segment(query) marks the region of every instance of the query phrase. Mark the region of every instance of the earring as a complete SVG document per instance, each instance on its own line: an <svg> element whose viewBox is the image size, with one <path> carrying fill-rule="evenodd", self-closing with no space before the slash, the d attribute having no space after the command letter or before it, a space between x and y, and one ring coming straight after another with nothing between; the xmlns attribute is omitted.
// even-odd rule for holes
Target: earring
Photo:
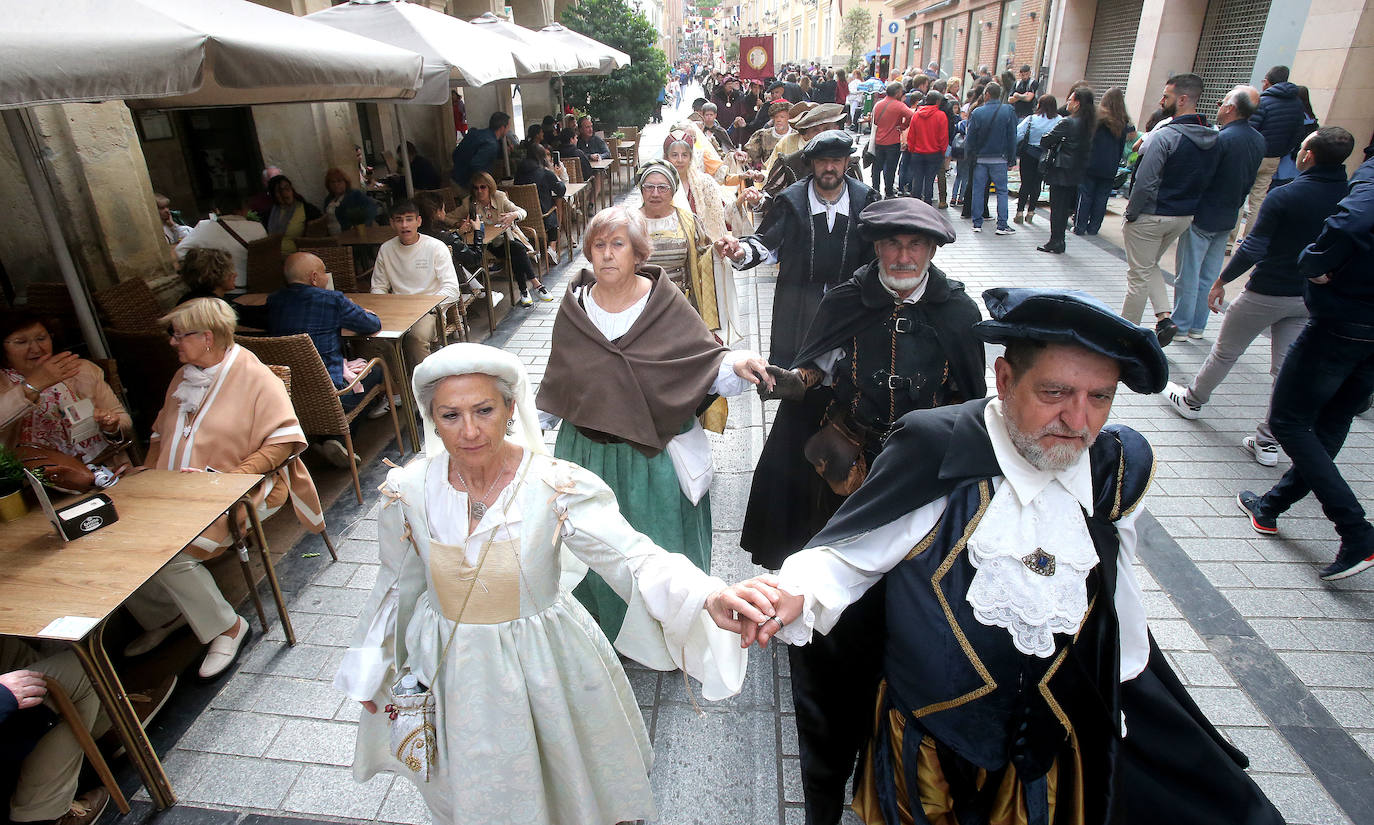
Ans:
<svg viewBox="0 0 1374 825"><path fill-rule="evenodd" d="M513 416L512 418L508 419L508 423L507 421L508 426L513 426L514 422Z"/></svg>

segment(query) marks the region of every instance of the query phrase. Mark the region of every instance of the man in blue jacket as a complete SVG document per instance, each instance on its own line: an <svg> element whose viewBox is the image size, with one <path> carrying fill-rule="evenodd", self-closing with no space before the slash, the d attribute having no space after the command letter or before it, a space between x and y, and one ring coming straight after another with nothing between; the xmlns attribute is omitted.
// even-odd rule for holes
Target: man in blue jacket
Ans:
<svg viewBox="0 0 1374 825"><path fill-rule="evenodd" d="M1298 270L1307 278L1305 301L1311 318L1290 349L1273 389L1269 422L1274 435L1293 462L1291 469L1262 497L1243 490L1237 497L1257 533L1277 534L1277 517L1310 492L1316 495L1328 519L1332 521L1341 540L1335 560L1319 574L1327 581L1349 577L1374 566L1374 530L1359 501L1333 462L1348 434L1354 416L1368 408L1374 388L1374 220L1374 159L1362 164L1351 179L1348 194L1326 220L1320 235L1298 258Z"/></svg>
<svg viewBox="0 0 1374 825"><path fill-rule="evenodd" d="M1303 298L1305 279L1298 270L1298 256L1317 236L1348 190L1344 162L1354 148L1354 137L1341 127L1326 127L1308 136L1298 154L1299 177L1265 200L1254 230L1246 237L1208 291L1208 302L1213 311L1220 312L1226 285L1254 268L1242 293L1227 307L1217 339L1201 369L1187 388L1171 382L1163 393L1174 411L1185 419L1194 420L1201 416L1202 408L1248 346L1267 328L1270 335L1271 376L1278 375L1290 346L1309 321ZM1244 438L1242 444L1261 466L1277 466L1279 449L1266 419L1259 422L1255 434Z"/></svg>
<svg viewBox="0 0 1374 825"><path fill-rule="evenodd" d="M1289 81L1289 67L1280 65L1272 68L1265 74L1259 108L1251 120L1251 125L1265 137L1265 156L1256 176L1248 198L1245 213L1247 217L1244 228L1237 233L1242 238L1257 218L1259 208L1267 193L1281 158L1290 153L1297 144L1304 121L1305 108L1298 96L1298 87Z"/></svg>
<svg viewBox="0 0 1374 825"><path fill-rule="evenodd" d="M471 177L478 172L490 172L494 167L496 160L500 153L501 142L509 130L511 119L510 115L500 110L491 115L488 129L472 129L455 148L452 155L452 165L451 178L465 193L468 189Z"/></svg>
<svg viewBox="0 0 1374 825"><path fill-rule="evenodd" d="M1264 138L1250 124L1248 119L1254 112L1260 94L1251 86L1237 86L1217 106L1218 135L1216 168L1210 184L1199 200L1191 226L1178 241L1178 264L1172 320L1178 329L1177 334L1200 340L1208 319L1208 291L1212 281L1221 269L1229 233L1235 226L1238 212L1250 188L1265 151Z"/></svg>
<svg viewBox="0 0 1374 825"><path fill-rule="evenodd" d="M1017 120L1014 107L1002 101L1002 89L996 82L987 84L983 103L970 115L965 144L965 157L975 159L971 187L973 232L981 232L984 208L989 179L995 184L997 196L997 235L1008 235L1016 232L1008 223L1009 206L1007 188L1007 170L1015 164L1016 128Z"/></svg>
<svg viewBox="0 0 1374 825"><path fill-rule="evenodd" d="M1193 214L1216 169L1218 135L1195 110L1203 89L1202 79L1194 74L1180 74L1168 78L1159 106L1171 120L1152 131L1146 140L1124 216L1123 237L1128 264L1126 293L1121 316L1132 323L1141 323L1147 296L1156 314L1155 330L1161 346L1167 345L1178 331L1170 317L1173 309L1158 261L1171 245L1189 228Z"/></svg>

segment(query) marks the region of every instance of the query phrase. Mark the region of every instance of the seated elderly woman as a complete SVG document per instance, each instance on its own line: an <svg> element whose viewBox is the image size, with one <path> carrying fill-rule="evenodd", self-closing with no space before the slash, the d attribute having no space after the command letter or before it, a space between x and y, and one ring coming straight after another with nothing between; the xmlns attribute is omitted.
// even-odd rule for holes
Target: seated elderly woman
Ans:
<svg viewBox="0 0 1374 825"><path fill-rule="evenodd" d="M563 419L554 454L597 473L610 487L627 521L661 547L685 555L701 570L710 570L711 520L708 491L711 479L710 446L697 418L721 395L737 395L761 381L772 387L765 361L754 352L729 350L721 344L660 267L647 263L653 251L644 217L639 211L614 206L597 214L588 225L584 249L593 267L574 276L554 322L550 359L537 401L547 427ZM618 639L626 613L624 598L604 580L592 573L574 591L611 639Z"/></svg>
<svg viewBox="0 0 1374 825"><path fill-rule="evenodd" d="M298 456L307 444L284 385L254 354L234 343L235 315L224 301L203 297L180 305L158 321L167 324L170 342L183 366L171 380L164 405L155 420L145 467L153 469L195 472L249 473L266 475L251 496L260 517L268 517L290 500L305 529L319 534L325 527L315 484ZM230 667L250 629L224 598L202 561L217 555L232 543L230 526L225 516L200 535L125 603L145 632L124 650L127 657L149 652L185 623L209 649L198 672L202 679L213 679Z"/></svg>
<svg viewBox="0 0 1374 825"><path fill-rule="evenodd" d="M53 353L52 326L34 314L13 311L0 319L0 338L3 342L0 363L0 439L32 470L41 470L46 481L61 489L76 492L111 486L131 464L122 447L132 431L132 421L97 365L68 352ZM75 421L64 412L70 408L83 408L87 400L93 405L83 420Z"/></svg>
<svg viewBox="0 0 1374 825"><path fill-rule="evenodd" d="M325 178L325 186L328 194L323 204L323 213L328 218L330 234L337 234L354 226L370 225L375 223L379 207L377 202L360 189L352 187L349 179L342 169L335 167L326 171Z"/></svg>
<svg viewBox="0 0 1374 825"><path fill-rule="evenodd" d="M402 772L415 782L435 821L455 825L573 824L602 825L654 818L654 803L647 774L653 753L636 699L615 651L567 587L590 566L631 606L617 646L621 653L658 670L682 669L702 682L703 696L716 701L738 693L747 659L734 633L773 614L769 600L743 584L729 588L635 530L617 510L617 496L591 471L548 456L529 394L527 371L516 356L492 347L467 343L448 345L419 364L412 383L426 427L425 456L388 474L377 526L381 569L335 679L335 686L363 705L354 760L354 779L364 781L379 772ZM434 698L434 750L396 754L385 707L408 675Z"/></svg>
<svg viewBox="0 0 1374 825"><path fill-rule="evenodd" d="M502 262L507 254L520 291L519 306L532 306L530 290L534 291L542 301L553 301L552 297L535 273L530 256L534 250L517 222L526 219L526 211L512 203L506 194L498 189L492 176L486 172L478 172L470 179L470 194L455 210L460 217L459 231L470 245L477 243L476 235L480 230L483 244Z"/></svg>
<svg viewBox="0 0 1374 825"><path fill-rule="evenodd" d="M295 190L291 181L284 175L276 175L267 182L267 192L272 205L260 218L269 235L282 235L281 249L283 254L290 254L296 251L295 240L303 235L306 223L321 216L321 212L302 198Z"/></svg>

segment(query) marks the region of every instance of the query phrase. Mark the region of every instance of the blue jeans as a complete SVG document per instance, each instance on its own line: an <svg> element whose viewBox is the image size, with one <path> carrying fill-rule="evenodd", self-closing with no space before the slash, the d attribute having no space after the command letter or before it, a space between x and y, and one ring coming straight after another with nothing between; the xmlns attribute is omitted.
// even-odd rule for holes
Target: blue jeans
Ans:
<svg viewBox="0 0 1374 825"><path fill-rule="evenodd" d="M1175 298L1172 319L1182 335L1192 330L1202 331L1206 327L1209 314L1207 295L1222 267L1229 230L1214 232L1200 229L1194 223L1179 240L1177 247Z"/></svg>
<svg viewBox="0 0 1374 825"><path fill-rule="evenodd" d="M929 203L933 202L935 178L939 172L944 159L943 153L910 153L905 156L911 159L910 167L912 171L913 184L910 190L911 194Z"/></svg>
<svg viewBox="0 0 1374 825"><path fill-rule="evenodd" d="M912 182L915 177L914 170L914 156L910 151L901 150L897 176L898 181L897 188L899 192L910 194L912 191Z"/></svg>
<svg viewBox="0 0 1374 825"><path fill-rule="evenodd" d="M1074 226L1075 234L1097 234L1105 218L1107 205L1114 178L1101 178L1090 176L1085 176L1079 187L1079 197Z"/></svg>
<svg viewBox="0 0 1374 825"><path fill-rule="evenodd" d="M1261 500L1264 514L1279 516L1310 492L1315 494L1343 542L1368 542L1374 539L1374 527L1365 519L1365 511L1333 462L1348 435L1353 417L1368 408L1374 385L1374 325L1314 320L1310 321L1288 352L1273 389L1269 420L1274 436L1292 460L1292 467Z"/></svg>
<svg viewBox="0 0 1374 825"><path fill-rule="evenodd" d="M974 227L981 227L987 187L990 178L996 188L997 202L997 228L1003 229L1008 227L1009 200L1007 191L1008 169L1006 162L999 160L992 162L979 162L975 165L972 175L972 191L971 214Z"/></svg>
<svg viewBox="0 0 1374 825"><path fill-rule="evenodd" d="M957 198L961 200L967 196L966 189L974 161L970 159L959 159L955 161L956 165L956 175L952 197Z"/></svg>
<svg viewBox="0 0 1374 825"><path fill-rule="evenodd" d="M900 155L900 142L889 145L874 144L875 161L873 167L873 188L881 193L888 195L894 194L894 188L897 183L896 176ZM886 189L881 184L884 176L886 180Z"/></svg>

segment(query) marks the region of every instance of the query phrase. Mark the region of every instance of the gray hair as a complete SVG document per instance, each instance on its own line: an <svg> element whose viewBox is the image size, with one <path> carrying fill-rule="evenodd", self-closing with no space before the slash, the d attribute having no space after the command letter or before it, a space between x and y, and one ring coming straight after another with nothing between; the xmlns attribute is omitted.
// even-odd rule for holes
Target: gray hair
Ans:
<svg viewBox="0 0 1374 825"><path fill-rule="evenodd" d="M1251 87L1242 85L1236 87L1228 93L1224 101L1235 107L1237 116L1243 119L1247 119L1257 111L1257 107L1250 93Z"/></svg>
<svg viewBox="0 0 1374 825"><path fill-rule="evenodd" d="M439 377L432 381L426 383L417 388L417 402L420 408L425 411L432 422L434 418L432 404L439 385L446 379L464 374L479 374L489 378L493 381L499 395L509 405L513 405L516 398L515 384L504 378L484 373L450 373Z"/></svg>
<svg viewBox="0 0 1374 825"><path fill-rule="evenodd" d="M708 102L702 105L701 110L703 112L709 111L714 113L718 112L718 107L713 102Z"/></svg>

